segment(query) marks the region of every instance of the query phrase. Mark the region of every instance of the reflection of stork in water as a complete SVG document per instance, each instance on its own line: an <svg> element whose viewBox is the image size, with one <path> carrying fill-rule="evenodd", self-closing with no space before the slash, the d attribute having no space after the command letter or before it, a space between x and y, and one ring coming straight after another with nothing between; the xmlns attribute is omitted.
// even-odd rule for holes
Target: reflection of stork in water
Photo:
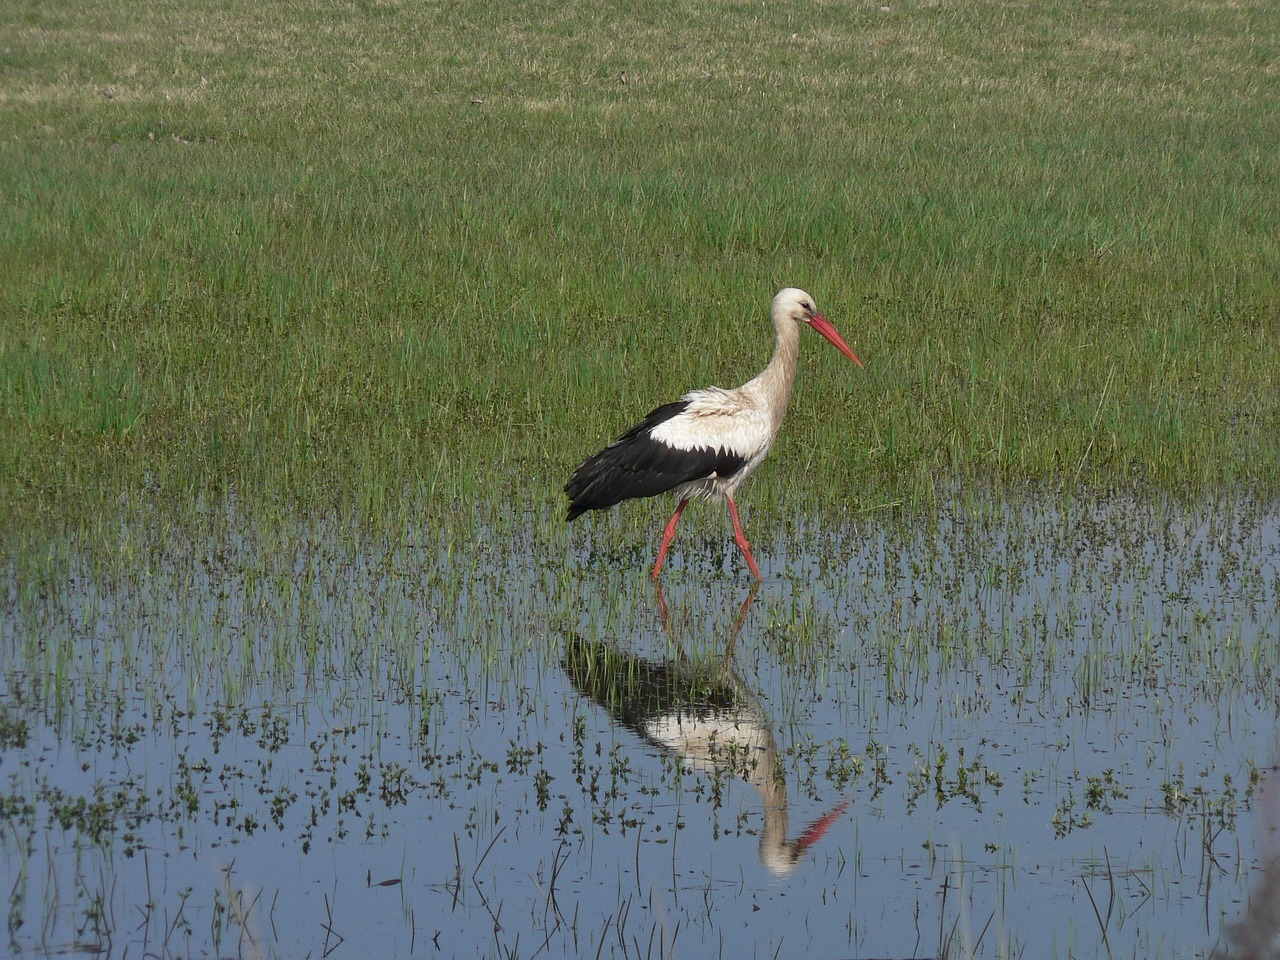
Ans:
<svg viewBox="0 0 1280 960"><path fill-rule="evenodd" d="M590 642L573 635L567 639L563 665L574 687L603 707L616 722L626 726L665 751L678 755L701 774L731 771L751 785L761 796L765 816L759 851L761 862L777 875L787 874L848 806L845 800L793 839L788 839L789 821L786 782L771 721L759 699L738 675L733 663L734 646L756 593L753 588L743 602L723 657L697 659L682 655L671 661L648 660L627 653L608 641ZM658 600L664 625L671 630L665 599L659 585Z"/></svg>

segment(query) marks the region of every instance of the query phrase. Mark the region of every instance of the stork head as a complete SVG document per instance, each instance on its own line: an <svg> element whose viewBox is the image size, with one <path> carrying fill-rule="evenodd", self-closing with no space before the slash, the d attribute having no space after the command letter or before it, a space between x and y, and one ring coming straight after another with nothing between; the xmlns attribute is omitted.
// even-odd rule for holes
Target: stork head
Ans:
<svg viewBox="0 0 1280 960"><path fill-rule="evenodd" d="M775 296L772 306L772 312L775 324L787 320L806 323L860 367L862 363L831 324L817 310L814 299L802 289L788 287L782 290Z"/></svg>
<svg viewBox="0 0 1280 960"><path fill-rule="evenodd" d="M783 837L770 837L768 821L760 842L760 859L770 871L777 877L785 876L793 871L807 851L816 844L850 806L850 800L843 800L826 815L810 824L798 838L789 841ZM785 832L785 811L782 811L781 827Z"/></svg>

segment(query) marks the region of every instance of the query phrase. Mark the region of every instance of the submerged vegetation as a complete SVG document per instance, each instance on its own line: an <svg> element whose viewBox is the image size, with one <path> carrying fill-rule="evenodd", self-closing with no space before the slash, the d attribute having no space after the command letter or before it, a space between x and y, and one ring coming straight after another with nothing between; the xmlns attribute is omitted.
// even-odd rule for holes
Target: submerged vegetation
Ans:
<svg viewBox="0 0 1280 960"><path fill-rule="evenodd" d="M5 672L0 709L0 811L10 953L38 956L78 949L181 952L273 957L324 953L330 931L359 944L376 935L385 956L414 956L427 940L443 956L558 954L627 957L681 953L772 956L798 944L823 955L1050 956L1201 956L1247 916L1242 902L1274 822L1274 718L1280 707L1280 521L1272 507L1230 499L1188 510L1149 501L1021 500L960 494L943 507L839 528L813 519L778 544L779 566L758 589L715 574L734 546L697 538L672 562L665 601L641 564L584 565L477 528L474 546L451 555L437 550L427 521L390 543L322 521L253 532L224 514L207 541L168 540L125 524L128 564L71 556L60 579L11 586L0 641ZM694 729L720 716L720 737L699 751ZM612 539L603 529L588 531L588 552Z"/></svg>
<svg viewBox="0 0 1280 960"><path fill-rule="evenodd" d="M1225 483L1266 490L1279 482L1280 214L1280 10L1268 2L811 4L379 3L111 3L19 3L0 21L0 176L8 186L0 223L0 527L10 539L32 521L92 529L127 503L168 501L181 510L235 493L243 508L288 502L310 511L402 516L406 493L445 520L460 497L509 495L535 511L554 503L567 468L656 403L697 384L745 381L769 356L768 301L782 284L804 285L869 363L855 374L810 350L788 427L750 502L764 512L783 497L855 508L930 495L939 476L1066 483L1141 483L1200 492Z"/></svg>

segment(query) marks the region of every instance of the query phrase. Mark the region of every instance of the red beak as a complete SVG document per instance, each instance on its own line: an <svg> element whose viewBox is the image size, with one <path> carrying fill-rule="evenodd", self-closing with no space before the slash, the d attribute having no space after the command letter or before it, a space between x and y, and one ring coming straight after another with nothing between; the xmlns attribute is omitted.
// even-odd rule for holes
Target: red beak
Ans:
<svg viewBox="0 0 1280 960"><path fill-rule="evenodd" d="M846 800L839 804L829 813L809 826L797 839L796 844L797 850L802 852L815 843L826 833L829 828L844 812L850 806L850 801Z"/></svg>
<svg viewBox="0 0 1280 960"><path fill-rule="evenodd" d="M862 368L862 363L831 324L820 314L815 313L810 321L810 326L819 333L856 364Z"/></svg>

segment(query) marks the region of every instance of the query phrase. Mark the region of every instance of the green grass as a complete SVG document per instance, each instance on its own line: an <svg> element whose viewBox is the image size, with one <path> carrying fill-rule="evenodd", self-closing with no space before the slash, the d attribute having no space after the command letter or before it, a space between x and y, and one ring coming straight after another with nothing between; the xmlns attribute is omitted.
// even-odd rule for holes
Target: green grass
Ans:
<svg viewBox="0 0 1280 960"><path fill-rule="evenodd" d="M815 4L530 2L67 3L10 4L0 32L0 532L53 523L106 524L122 500L185 504L223 496L365 515L397 514L408 499L441 511L488 484L536 511L554 504L571 466L656 404L696 385L741 383L769 357L768 298L783 284L804 286L868 364L857 372L812 337L790 419L750 498L762 510L787 498L864 508L895 496L915 497L950 479L1273 489L1280 479L1280 244L1280 8L1268 2L1124 2Z"/></svg>

